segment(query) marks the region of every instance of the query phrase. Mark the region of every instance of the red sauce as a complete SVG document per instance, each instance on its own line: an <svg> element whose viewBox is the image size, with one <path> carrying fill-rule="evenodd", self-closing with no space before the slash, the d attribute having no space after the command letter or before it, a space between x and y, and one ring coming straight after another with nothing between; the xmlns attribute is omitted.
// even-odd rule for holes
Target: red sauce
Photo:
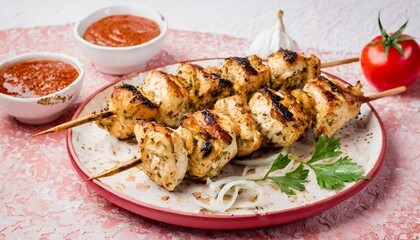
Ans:
<svg viewBox="0 0 420 240"><path fill-rule="evenodd" d="M71 65L60 61L52 60L36 60L34 61L20 62L9 66L1 70L0 71L0 91L1 93L13 96L27 98L44 96L61 90L76 80L79 75L78 71Z"/></svg>
<svg viewBox="0 0 420 240"><path fill-rule="evenodd" d="M124 47L142 44L156 37L160 34L160 29L158 25L155 21L146 18L130 15L112 15L99 20L88 27L83 36L84 39L96 45L114 47Z"/></svg>

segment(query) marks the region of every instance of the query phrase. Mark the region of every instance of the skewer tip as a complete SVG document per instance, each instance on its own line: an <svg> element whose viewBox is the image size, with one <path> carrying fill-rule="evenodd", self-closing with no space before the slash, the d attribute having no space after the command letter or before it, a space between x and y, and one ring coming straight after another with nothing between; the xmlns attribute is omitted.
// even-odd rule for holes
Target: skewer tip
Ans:
<svg viewBox="0 0 420 240"><path fill-rule="evenodd" d="M49 133L54 132L52 131L44 130L46 131L43 131L36 133L32 135L31 136L31 137L35 137Z"/></svg>
<svg viewBox="0 0 420 240"><path fill-rule="evenodd" d="M33 137L45 134L62 131L71 128L90 122L98 120L98 119L107 118L115 114L111 111L103 111L105 112L93 113L89 115L78 119L72 120L51 128L35 134L31 136Z"/></svg>

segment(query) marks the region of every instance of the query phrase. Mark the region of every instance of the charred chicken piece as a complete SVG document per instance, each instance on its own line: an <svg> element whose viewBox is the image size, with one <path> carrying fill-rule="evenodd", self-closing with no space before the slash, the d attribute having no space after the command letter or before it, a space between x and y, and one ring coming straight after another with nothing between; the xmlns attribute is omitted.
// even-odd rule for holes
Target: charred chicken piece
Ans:
<svg viewBox="0 0 420 240"><path fill-rule="evenodd" d="M317 137L323 134L330 136L343 127L346 122L358 115L362 103L366 100L361 90L362 86L360 82L357 82L356 86L352 87L345 87L337 82L321 76L316 79L309 80L306 84L303 89L308 95L314 99L315 103L316 115L314 127L314 132Z"/></svg>
<svg viewBox="0 0 420 240"><path fill-rule="evenodd" d="M177 76L181 77L184 81L181 82L182 86L188 91L190 110L194 111L213 107L216 100L230 95L232 84L230 81L223 79L216 73L209 73L205 71L202 67L195 64L187 63L181 63L177 70Z"/></svg>
<svg viewBox="0 0 420 240"><path fill-rule="evenodd" d="M182 85L183 79L177 76L172 75L162 71L155 70L151 70L145 79L141 88L145 96L153 102L158 108L158 114L156 121L163 123L171 127L178 127L181 118L186 112L190 111L188 107L188 92Z"/></svg>
<svg viewBox="0 0 420 240"><path fill-rule="evenodd" d="M255 93L250 100L249 103L252 115L258 126L259 131L264 137L264 145L279 147L289 146L295 142L304 134L306 130L311 124L311 119L305 112L302 107L292 95L280 90L276 92L267 88L263 88Z"/></svg>
<svg viewBox="0 0 420 240"><path fill-rule="evenodd" d="M214 106L215 111L222 113L230 117L233 123L233 132L235 132L238 149L237 156L240 157L248 155L260 148L262 140L262 136L258 130L257 125L252 116L251 111L246 101L245 96L236 95L228 97L221 99L219 99Z"/></svg>
<svg viewBox="0 0 420 240"><path fill-rule="evenodd" d="M140 120L135 127L135 133L139 146L143 172L153 181L169 191L173 191L176 186L182 181L186 173L188 165L188 160L187 153L183 141L175 131L163 125L148 121Z"/></svg>
<svg viewBox="0 0 420 240"><path fill-rule="evenodd" d="M199 180L204 180L216 176L231 159L235 157L237 150L236 138L234 134L231 130L233 129L233 124L229 117L212 110L203 110L194 113L185 115L181 121L180 134L184 141L185 146L187 150L189 159L188 173L191 178Z"/></svg>
<svg viewBox="0 0 420 240"><path fill-rule="evenodd" d="M271 54L268 58L268 66L270 70L271 76L270 88L276 90L280 90L278 89L289 91L297 88L301 89L309 79L317 78L320 74L320 68L321 64L319 59L313 54L306 55L302 53L292 52L294 51L283 49L281 48L278 52Z"/></svg>
<svg viewBox="0 0 420 240"><path fill-rule="evenodd" d="M315 122L316 118L316 114L315 103L314 99L301 89L295 89L290 92L290 94L294 97L295 97L297 101L302 107L304 111L311 119L311 125L308 127L312 127L312 124Z"/></svg>
<svg viewBox="0 0 420 240"><path fill-rule="evenodd" d="M269 83L270 77L269 68L262 63L262 59L255 55L246 58L234 57L225 59L224 63L220 70L220 76L224 79L230 80L233 85L233 94L244 94L248 96L252 93L265 86Z"/></svg>
<svg viewBox="0 0 420 240"><path fill-rule="evenodd" d="M132 137L134 134L134 128L137 119L143 119L150 120L154 118L158 115L158 107L154 104L139 91L135 86L127 84L123 84L114 88L111 98L108 104L109 110L115 113L112 116L100 119L96 121L97 125L101 128L103 128L108 131L111 135L120 139L124 139Z"/></svg>

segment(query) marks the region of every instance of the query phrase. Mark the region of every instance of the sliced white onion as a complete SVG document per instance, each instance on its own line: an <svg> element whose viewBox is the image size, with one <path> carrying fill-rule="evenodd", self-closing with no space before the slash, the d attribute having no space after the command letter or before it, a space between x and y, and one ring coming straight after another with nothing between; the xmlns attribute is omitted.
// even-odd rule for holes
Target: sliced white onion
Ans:
<svg viewBox="0 0 420 240"><path fill-rule="evenodd" d="M242 176L231 176L219 179L213 182L209 178L206 183L209 187L209 202L208 204L196 199L196 204L207 210L214 212L224 212L233 208L237 208L250 209L259 206L262 193L261 187L254 181L261 179L269 169L270 166L281 152L283 154L287 154L291 151L288 147L284 147L280 152L255 158L255 157L250 160L235 160L234 163L245 166L243 171ZM291 163L283 169L277 171L288 172L293 166L295 161L291 161ZM248 201L240 201L240 196L248 196ZM249 197L255 197L255 201L249 201ZM232 196L228 200L224 200L227 195ZM250 174L250 170L254 170L254 172ZM238 192L242 190L240 194ZM251 193L255 195L250 195Z"/></svg>
<svg viewBox="0 0 420 240"><path fill-rule="evenodd" d="M197 205L203 208L213 212L224 212L232 208L252 208L258 206L262 195L262 191L259 185L255 182L253 180L245 179L245 177L227 177L214 182L209 179L207 181L207 185L209 185L210 191L210 197L209 204L196 200ZM242 201L238 202L239 193L240 189L243 196L246 192L248 195L251 191L254 193L255 201ZM228 200L224 200L225 196L229 196L228 195L232 197Z"/></svg>

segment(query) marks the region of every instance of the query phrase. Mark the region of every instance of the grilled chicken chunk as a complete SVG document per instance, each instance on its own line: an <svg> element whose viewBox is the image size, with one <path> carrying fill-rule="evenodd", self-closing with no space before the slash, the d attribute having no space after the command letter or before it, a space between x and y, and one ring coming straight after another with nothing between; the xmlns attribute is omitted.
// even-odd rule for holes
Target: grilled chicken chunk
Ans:
<svg viewBox="0 0 420 240"><path fill-rule="evenodd" d="M188 153L189 160L188 173L191 178L200 180L204 180L216 176L229 161L234 158L237 152L237 147L235 135L231 131L233 128L233 124L229 117L212 110L204 110L185 115L181 121L181 126L179 129Z"/></svg>
<svg viewBox="0 0 420 240"><path fill-rule="evenodd" d="M214 110L229 116L233 123L233 132L235 132L238 149L237 156L242 157L250 154L261 147L262 137L260 133L257 128L257 125L252 116L251 111L246 101L245 96L235 95L234 96L223 98L218 100L214 106Z"/></svg>
<svg viewBox="0 0 420 240"><path fill-rule="evenodd" d="M304 87L303 90L304 91L315 100L316 120L314 128L314 132L317 137L323 134L331 136L337 131L342 128L347 121L357 116L360 110L360 107L364 100L363 93L361 90L362 85L358 81L355 87L345 87L335 81L326 78L321 76L316 79L309 80Z"/></svg>
<svg viewBox="0 0 420 240"><path fill-rule="evenodd" d="M230 80L233 85L233 94L245 94L248 96L252 93L265 86L269 83L270 79L270 75L268 67L263 64L261 59L258 56L254 55L247 58L243 58L235 57L225 59L224 63L220 70L220 76L224 79Z"/></svg>
<svg viewBox="0 0 420 240"><path fill-rule="evenodd" d="M230 81L222 79L217 73L209 73L205 71L202 67L194 64L188 63L181 63L177 70L177 76L181 77L184 81L180 83L188 92L190 108L193 111L199 110L212 107L217 99L225 97L230 95L232 84Z"/></svg>
<svg viewBox="0 0 420 240"><path fill-rule="evenodd" d="M123 85L115 87L108 105L110 111L114 112L114 114L107 118L103 118L96 121L98 126L107 130L111 135L120 139L124 139L132 137L134 134L134 128L137 119L143 119L150 120L154 118L158 115L158 108L135 87L133 85L123 84Z"/></svg>
<svg viewBox="0 0 420 240"><path fill-rule="evenodd" d="M253 118L257 123L259 130L264 137L264 143L270 146L281 147L289 146L295 142L304 134L306 129L310 126L311 121L310 117L306 115L303 109L292 95L286 93L280 90L276 92L270 89L264 88L255 93L250 100L249 104Z"/></svg>
<svg viewBox="0 0 420 240"><path fill-rule="evenodd" d="M316 116L315 102L313 98L311 97L305 92L301 89L295 89L290 92L290 94L294 97L295 97L297 101L302 107L304 111L312 121L311 120L311 125L308 127L312 127L312 123L315 122Z"/></svg>
<svg viewBox="0 0 420 240"><path fill-rule="evenodd" d="M143 172L152 180L169 191L173 191L176 186L182 181L186 173L188 165L188 160L187 153L183 141L175 131L163 125L151 122L139 120L135 127L135 133L139 146Z"/></svg>
<svg viewBox="0 0 420 240"><path fill-rule="evenodd" d="M268 58L268 66L270 70L271 76L270 89L280 90L278 89L290 91L297 88L301 89L309 79L317 78L320 74L320 68L321 64L319 59L313 54L307 55L280 48L278 52L271 54Z"/></svg>
<svg viewBox="0 0 420 240"><path fill-rule="evenodd" d="M220 75L220 68L216 66L208 66L204 68L204 71L207 73Z"/></svg>
<svg viewBox="0 0 420 240"><path fill-rule="evenodd" d="M186 89L182 87L181 82L184 80L179 77L161 71L155 70L151 70L145 79L141 88L145 96L153 102L158 108L158 115L156 120L165 124L171 127L175 127L179 126L180 119L185 113L189 111L188 106L188 93Z"/></svg>

